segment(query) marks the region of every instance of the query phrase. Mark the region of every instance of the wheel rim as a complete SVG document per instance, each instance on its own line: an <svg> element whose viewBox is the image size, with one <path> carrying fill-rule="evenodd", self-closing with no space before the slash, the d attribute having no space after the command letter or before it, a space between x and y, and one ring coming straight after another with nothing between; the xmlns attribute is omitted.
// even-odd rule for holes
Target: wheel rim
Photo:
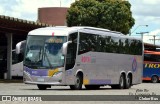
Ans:
<svg viewBox="0 0 160 104"><path fill-rule="evenodd" d="M127 80L128 86L129 84L129 87L131 82L129 77Z"/></svg>
<svg viewBox="0 0 160 104"><path fill-rule="evenodd" d="M152 79L152 82L155 83L157 82L157 77L155 75Z"/></svg>
<svg viewBox="0 0 160 104"><path fill-rule="evenodd" d="M77 76L76 81L76 85L78 88L80 84L80 80Z"/></svg>
<svg viewBox="0 0 160 104"><path fill-rule="evenodd" d="M120 82L120 86L123 87L123 77L121 76Z"/></svg>

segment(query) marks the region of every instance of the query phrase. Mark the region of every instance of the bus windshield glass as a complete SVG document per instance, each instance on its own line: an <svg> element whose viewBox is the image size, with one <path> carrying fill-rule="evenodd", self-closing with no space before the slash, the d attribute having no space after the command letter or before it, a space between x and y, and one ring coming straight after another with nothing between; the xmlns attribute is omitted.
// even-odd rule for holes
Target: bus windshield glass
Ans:
<svg viewBox="0 0 160 104"><path fill-rule="evenodd" d="M26 47L26 50L24 60L24 65L31 68L40 69L49 69L53 68L62 67L64 64L64 56L62 54L62 46L65 41L66 43L66 39L68 39L64 36L28 36Z"/></svg>

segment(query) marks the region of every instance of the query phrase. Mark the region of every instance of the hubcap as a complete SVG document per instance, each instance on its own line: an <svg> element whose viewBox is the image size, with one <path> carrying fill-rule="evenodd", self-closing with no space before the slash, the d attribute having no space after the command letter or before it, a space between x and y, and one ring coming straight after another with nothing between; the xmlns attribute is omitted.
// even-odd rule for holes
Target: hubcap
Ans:
<svg viewBox="0 0 160 104"><path fill-rule="evenodd" d="M153 77L153 82L157 82L157 78L155 77Z"/></svg>
<svg viewBox="0 0 160 104"><path fill-rule="evenodd" d="M77 83L78 85L80 81L78 80L80 79L77 79Z"/></svg>
<svg viewBox="0 0 160 104"><path fill-rule="evenodd" d="M128 77L128 83L130 86L130 79Z"/></svg>
<svg viewBox="0 0 160 104"><path fill-rule="evenodd" d="M78 78L76 78L76 86L78 87L80 83L80 79Z"/></svg>

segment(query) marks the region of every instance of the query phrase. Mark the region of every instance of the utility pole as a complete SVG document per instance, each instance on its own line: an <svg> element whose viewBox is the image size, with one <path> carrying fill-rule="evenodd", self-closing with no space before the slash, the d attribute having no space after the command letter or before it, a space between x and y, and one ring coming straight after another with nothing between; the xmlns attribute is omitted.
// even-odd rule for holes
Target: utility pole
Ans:
<svg viewBox="0 0 160 104"><path fill-rule="evenodd" d="M155 44L155 35L153 36L154 40L154 46Z"/></svg>
<svg viewBox="0 0 160 104"><path fill-rule="evenodd" d="M61 0L60 1L60 8L61 6Z"/></svg>
<svg viewBox="0 0 160 104"><path fill-rule="evenodd" d="M140 34L141 36L142 42L143 40L143 35L147 33L150 33L148 32L140 32L135 34Z"/></svg>
<svg viewBox="0 0 160 104"><path fill-rule="evenodd" d="M148 39L151 40L154 42L154 46L155 45L155 41L157 40L160 40L160 39L158 39L154 38L157 36L153 35L153 39Z"/></svg>

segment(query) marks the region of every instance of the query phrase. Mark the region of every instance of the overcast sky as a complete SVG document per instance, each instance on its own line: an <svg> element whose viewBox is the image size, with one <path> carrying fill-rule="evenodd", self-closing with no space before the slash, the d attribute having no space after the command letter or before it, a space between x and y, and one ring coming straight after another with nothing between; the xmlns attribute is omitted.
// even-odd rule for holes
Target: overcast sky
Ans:
<svg viewBox="0 0 160 104"><path fill-rule="evenodd" d="M131 32L133 33L130 35L135 35L133 36L139 35L135 33L144 32L150 32L147 34L144 35L152 35L148 38L149 37L144 36L145 41L151 42L154 43L148 39L153 38L153 35L159 35L160 35L160 0L127 0L131 3L132 7L131 8L132 14L135 19L135 25L133 26ZM59 7L60 5L63 7L69 7L71 3L72 3L76 0L0 0L0 15L10 16L12 17L29 20L34 21L38 20L37 19L37 8L44 7ZM145 25L148 25L148 27L143 26ZM159 36L156 36L156 38L159 38ZM157 43L160 43L160 41L157 41Z"/></svg>
<svg viewBox="0 0 160 104"><path fill-rule="evenodd" d="M129 0L129 2L130 2L132 6L131 9L133 16L135 19L135 23L134 28L133 26L131 32L133 32L132 35L139 35L135 33L144 32L149 32L148 34L144 34L144 40L145 42L154 43L154 42L149 39L153 39L153 35L156 35L156 38L159 39L160 31L160 0ZM156 41L157 44L160 44L160 41ZM148 25L148 27L144 26L147 25ZM152 36L147 36L150 35Z"/></svg>

